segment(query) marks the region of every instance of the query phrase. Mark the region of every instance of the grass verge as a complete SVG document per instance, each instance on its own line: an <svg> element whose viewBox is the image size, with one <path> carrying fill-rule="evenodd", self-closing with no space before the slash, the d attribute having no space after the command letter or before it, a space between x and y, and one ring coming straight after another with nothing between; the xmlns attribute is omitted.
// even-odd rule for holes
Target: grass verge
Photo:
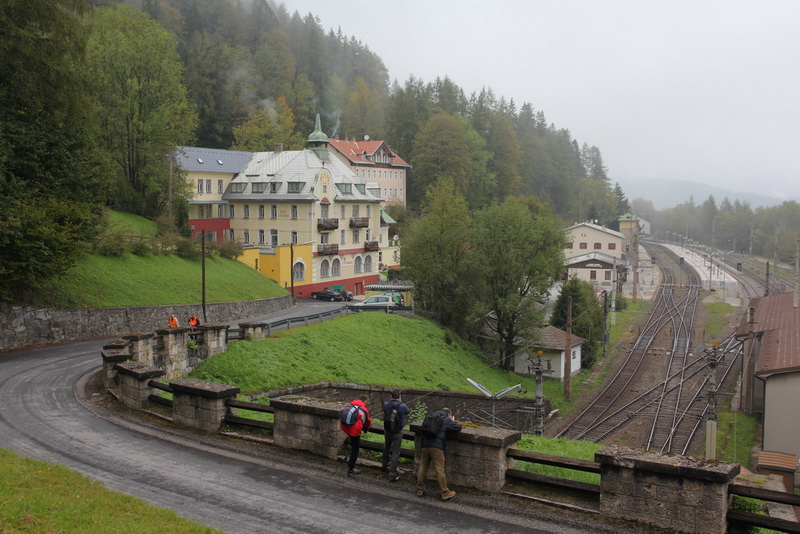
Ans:
<svg viewBox="0 0 800 534"><path fill-rule="evenodd" d="M113 532L162 533L206 533L221 532L180 517L173 511L150 506L142 500L106 489L99 483L66 468L31 459L21 457L8 450L0 449L0 532L61 532L104 533Z"/></svg>

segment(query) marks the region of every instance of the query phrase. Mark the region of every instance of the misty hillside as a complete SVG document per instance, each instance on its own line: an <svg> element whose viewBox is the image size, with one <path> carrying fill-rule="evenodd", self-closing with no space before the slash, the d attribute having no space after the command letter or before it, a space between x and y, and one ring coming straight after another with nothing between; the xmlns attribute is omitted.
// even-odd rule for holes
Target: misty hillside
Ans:
<svg viewBox="0 0 800 534"><path fill-rule="evenodd" d="M703 203L711 194L717 203L727 197L732 203L736 200L747 203L754 209L760 206L768 207L780 205L784 200L800 200L800 199L783 199L751 193L733 191L702 183L683 180L658 179L650 180L628 180L620 179L619 181L628 199L632 200L638 198L651 201L656 209L660 210L674 207L687 201L691 198L698 204Z"/></svg>

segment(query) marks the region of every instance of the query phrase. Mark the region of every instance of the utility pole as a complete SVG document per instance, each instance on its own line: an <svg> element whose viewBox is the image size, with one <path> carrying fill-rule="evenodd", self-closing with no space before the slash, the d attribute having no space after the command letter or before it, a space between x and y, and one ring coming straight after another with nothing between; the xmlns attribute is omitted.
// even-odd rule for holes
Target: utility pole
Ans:
<svg viewBox="0 0 800 534"><path fill-rule="evenodd" d="M708 354L709 377L708 408L708 412L706 424L706 458L713 460L716 459L717 412L718 408L716 374L716 368L718 363L717 354L717 345L714 345Z"/></svg>
<svg viewBox="0 0 800 534"><path fill-rule="evenodd" d="M169 161L168 190L168 215L171 225L173 221L173 173L174 151L174 147L170 145L169 157Z"/></svg>
<svg viewBox="0 0 800 534"><path fill-rule="evenodd" d="M206 234L205 230L201 230L201 248L202 246L201 255L201 269L202 273L201 280L202 304L203 322L207 324L206 307Z"/></svg>
<svg viewBox="0 0 800 534"><path fill-rule="evenodd" d="M567 326L565 343L564 370L564 395L566 400L570 400L571 392L571 376L572 372L571 367L571 344L572 322L572 296L567 296Z"/></svg>
<svg viewBox="0 0 800 534"><path fill-rule="evenodd" d="M764 296L769 296L770 292L770 264L768 260L766 263L766 287Z"/></svg>
<svg viewBox="0 0 800 534"><path fill-rule="evenodd" d="M637 301L638 272L639 260L639 254L638 233L637 229L634 229L632 239L631 261L633 272L633 285L632 300L635 304Z"/></svg>

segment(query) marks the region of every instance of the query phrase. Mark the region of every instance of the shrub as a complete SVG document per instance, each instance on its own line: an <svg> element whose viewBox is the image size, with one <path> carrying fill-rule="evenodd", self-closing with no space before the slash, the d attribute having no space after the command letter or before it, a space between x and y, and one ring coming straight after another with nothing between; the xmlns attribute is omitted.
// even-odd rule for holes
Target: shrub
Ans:
<svg viewBox="0 0 800 534"><path fill-rule="evenodd" d="M104 256L115 257L121 257L129 249L125 240L125 235L123 231L119 230L116 231L107 231L102 233L96 242L95 247L96 253Z"/></svg>
<svg viewBox="0 0 800 534"><path fill-rule="evenodd" d="M241 244L235 241L224 241L215 244L215 249L220 256L229 259L236 259L243 254L243 250Z"/></svg>
<svg viewBox="0 0 800 534"><path fill-rule="evenodd" d="M189 260L196 260L200 258L201 251L199 246L194 240L187 238L178 238L175 242L175 253L180 257Z"/></svg>

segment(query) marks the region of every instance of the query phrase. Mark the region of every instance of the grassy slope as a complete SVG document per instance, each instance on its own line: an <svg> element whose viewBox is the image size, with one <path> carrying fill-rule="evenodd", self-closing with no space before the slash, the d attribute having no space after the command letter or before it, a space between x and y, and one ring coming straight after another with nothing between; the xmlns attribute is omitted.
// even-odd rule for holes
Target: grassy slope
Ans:
<svg viewBox="0 0 800 534"><path fill-rule="evenodd" d="M85 257L60 280L59 287L70 297L77 307L106 307L191 304L202 302L201 284L202 272L200 260L192 261L173 256L156 255L140 256L126 254L120 258L93 255ZM247 301L286 295L286 290L241 262L218 257L206 258L206 302Z"/></svg>
<svg viewBox="0 0 800 534"><path fill-rule="evenodd" d="M0 532L67 532L100 533L116 532L159 533L209 533L217 531L182 518L172 511L151 506L139 499L106 489L102 485L66 468L22 457L0 448Z"/></svg>
<svg viewBox="0 0 800 534"><path fill-rule="evenodd" d="M532 380L512 373L488 367L473 347L454 336L449 344L446 332L426 320L376 312L349 315L323 323L279 332L264 341L235 343L223 354L206 361L193 373L191 377L237 385L246 393L256 393L270 389L329 380L354 382L436 390L476 392L465 378L472 378L494 392L517 383L523 383L523 390L533 391Z"/></svg>
<svg viewBox="0 0 800 534"><path fill-rule="evenodd" d="M202 301L202 269L200 260L192 261L172 255L152 255L140 256L128 253L119 258L99 255L89 255L82 258L76 266L58 280L53 292L63 296L64 304L73 307L112 307L195 304ZM241 262L216 256L206 259L206 302L225 302L255 300L285 295L287 291ZM129 235L152 236L156 235L156 227L153 222L135 215L110 210L109 215L111 229Z"/></svg>
<svg viewBox="0 0 800 534"><path fill-rule="evenodd" d="M149 237L155 236L157 232L157 228L154 222L139 216L132 214L110 210L106 213L108 213L111 229L115 231L121 231L126 235L131 235Z"/></svg>

